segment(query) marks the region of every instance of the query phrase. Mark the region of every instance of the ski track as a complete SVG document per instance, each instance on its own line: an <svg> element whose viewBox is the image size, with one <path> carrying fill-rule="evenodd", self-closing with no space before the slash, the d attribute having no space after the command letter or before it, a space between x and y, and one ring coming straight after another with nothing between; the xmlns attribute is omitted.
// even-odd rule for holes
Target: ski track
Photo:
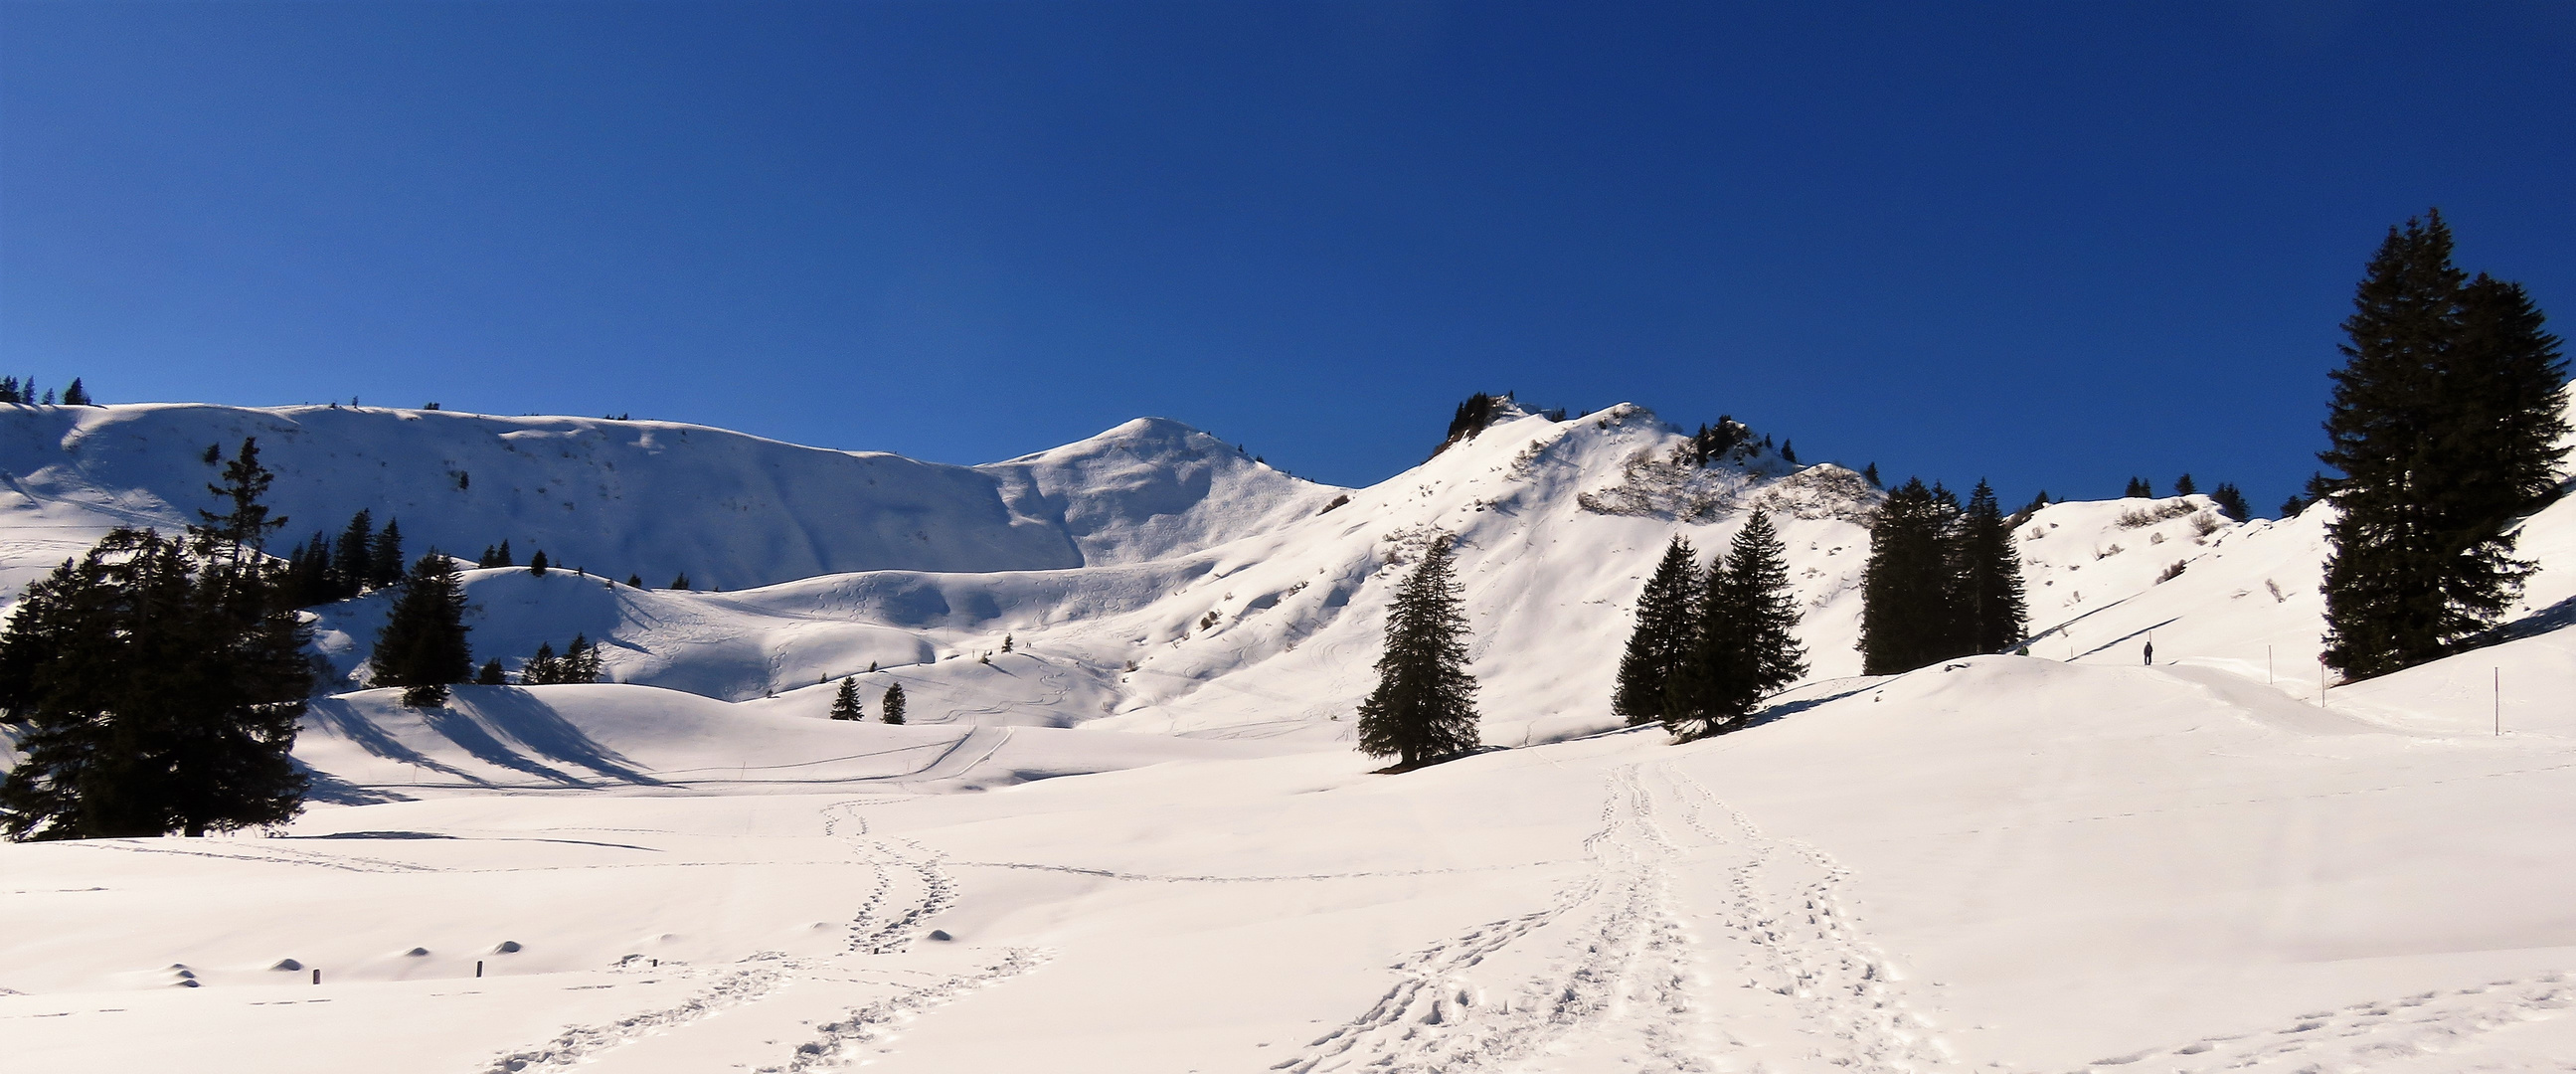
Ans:
<svg viewBox="0 0 2576 1074"><path fill-rule="evenodd" d="M363 873L396 873L443 872L435 867L353 855L336 854L244 842L236 844L207 843L201 848L185 849L163 846L147 846L127 841L103 840L79 840L56 844L94 849L196 857L261 864L310 866Z"/></svg>
<svg viewBox="0 0 2576 1074"><path fill-rule="evenodd" d="M1854 928L1842 891L1849 872L1822 850L1796 840L1774 839L1678 767L1665 766L1663 771L1686 800L1700 803L1686 810L1694 827L1715 836L1703 819L1712 810L1726 815L1739 854L1729 867L1723 924L1754 950L1760 975L1746 983L1788 999L1814 1045L1806 1058L1818 1064L1853 1071L1909 1071L1952 1064L1947 1051L1932 1036L1930 1026L1906 1009L1895 989L1896 974L1885 954L1866 942Z"/></svg>
<svg viewBox="0 0 2576 1074"><path fill-rule="evenodd" d="M868 822L858 811L869 799L835 801L822 810L824 834L851 845L859 861L873 868L878 880L851 920L846 952L821 964L764 951L720 971L674 965L661 971L684 977L713 972L714 982L678 1005L634 1014L605 1024L570 1027L544 1044L501 1056L482 1069L485 1074L546 1074L593 1061L601 1054L736 1007L765 999L796 980L830 968L851 969L848 961L859 956L900 953L909 946L919 925L956 903L958 888L939 863L940 855L907 838L871 838ZM945 1002L966 991L1007 980L1046 960L1045 952L1015 949L997 966L913 988L852 1012L848 1018L820 1027L823 1035L799 1048L788 1065L761 1069L803 1071L831 1063L847 1048L885 1035L888 1024Z"/></svg>
<svg viewBox="0 0 2576 1074"><path fill-rule="evenodd" d="M1011 948L1001 962L973 973L955 976L927 985L911 988L851 1011L846 1017L816 1027L817 1036L798 1047L792 1059L782 1065L758 1067L758 1074L797 1074L845 1065L859 1048L889 1036L900 1024L929 1009L948 1003L971 991L992 987L1038 967L1052 957L1053 951L1029 948Z"/></svg>
<svg viewBox="0 0 2576 1074"><path fill-rule="evenodd" d="M599 1054L740 1005L764 999L788 983L794 971L801 968L794 960L757 954L743 964L715 972L715 982L678 1005L631 1015L606 1024L570 1027L543 1045L501 1056L484 1068L484 1074L546 1074L590 1062ZM664 971L684 976L702 972L688 967L662 967Z"/></svg>
<svg viewBox="0 0 2576 1074"><path fill-rule="evenodd" d="M1607 1023L1634 1024L1647 1054L1631 1056L1643 1070L1707 1070L1686 1053L1688 957L1668 868L1679 853L1654 818L1654 797L1640 782L1636 765L1614 771L1600 814L1601 826L1581 843L1594 868L1538 910L1484 925L1405 957L1392 966L1403 976L1367 1013L1311 1042L1305 1051L1272 1067L1295 1074L1360 1069L1394 1072L1474 1070L1530 1054L1579 1030L1600 1030ZM1593 917L1560 940L1571 967L1525 983L1499 1005L1464 974L1498 952L1533 935L1551 934L1582 906L1595 905Z"/></svg>
<svg viewBox="0 0 2576 1074"><path fill-rule="evenodd" d="M2458 1050L2483 1034L2521 1024L2561 1017L2576 1007L2576 986L2569 973L2553 972L2527 978L2498 980L2454 989L2425 991L2390 1000L2357 1003L2306 1014L2280 1025L2197 1038L2191 1041L2095 1060L2076 1069L2075 1074L2154 1071L2158 1074L2203 1074L2233 1070L2361 1072L2414 1060L2411 1069L2576 1069L2563 1059L2546 1068L2473 1066L2465 1056L2445 1066L2426 1067L2425 1060Z"/></svg>
<svg viewBox="0 0 2576 1074"><path fill-rule="evenodd" d="M1394 965L1401 978L1370 1009L1272 1068L1300 1074L1341 1071L1432 1072L1514 1067L1564 1054L1610 1054L1639 1071L1710 1072L1733 1037L1714 1024L1706 997L1705 946L1694 941L1688 922L1707 921L1716 940L1740 943L1761 976L1745 984L1781 997L1796 1022L1800 1069L1912 1071L1952 1064L1946 1052L1896 996L1889 962L1853 929L1840 892L1848 872L1817 848L1768 836L1679 768L1667 762L1614 770L1597 829L1582 842L1593 869L1538 910L1482 926L1409 955ZM1509 997L1495 1003L1469 971L1513 944L1540 945L1545 974L1494 992ZM1718 862L1727 862L1723 885L1702 882Z"/></svg>

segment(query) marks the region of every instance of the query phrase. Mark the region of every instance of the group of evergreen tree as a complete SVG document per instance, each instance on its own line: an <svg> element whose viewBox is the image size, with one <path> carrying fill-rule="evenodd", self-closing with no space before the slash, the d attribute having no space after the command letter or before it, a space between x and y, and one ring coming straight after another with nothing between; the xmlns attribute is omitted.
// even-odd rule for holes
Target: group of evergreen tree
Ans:
<svg viewBox="0 0 2576 1074"><path fill-rule="evenodd" d="M2223 482L2211 489L2209 497L2223 515L2231 520L2241 522L2250 519L2250 510L2240 489L2235 484Z"/></svg>
<svg viewBox="0 0 2576 1074"><path fill-rule="evenodd" d="M1640 597L1637 622L1620 664L1612 708L1632 726L1659 721L1683 742L1740 728L1764 697L1790 684L1806 672L1805 651L1795 634L1800 617L1788 579L1783 545L1765 513L1756 510L1737 533L1726 556L1701 571L1688 541L1674 537Z"/></svg>
<svg viewBox="0 0 2576 1074"><path fill-rule="evenodd" d="M2325 573L2328 663L2351 679L2385 674L2448 654L2472 636L2493 626L2513 603L2535 565L2518 558L2510 522L2549 503L2559 492L2554 474L2568 428L2561 407L2568 369L2543 315L2519 284L2464 273L2452 263L2453 236L2437 212L2391 229L2359 285L2333 392L2322 461L2341 475L2312 482L2311 495L2330 495L2339 511L2327 529L2331 550Z"/></svg>
<svg viewBox="0 0 2576 1074"><path fill-rule="evenodd" d="M13 840L190 835L281 822L299 813L308 781L288 757L314 679L302 650L310 637L288 597L285 565L262 552L270 532L286 524L259 502L273 478L259 463L255 441L246 439L211 490L229 510L207 513L179 539L122 527L31 586L0 634L0 720L17 729L20 761L0 782L0 830Z"/></svg>
<svg viewBox="0 0 2576 1074"><path fill-rule="evenodd" d="M1936 484L1927 488L1917 477L1889 493L1871 526L1872 550L1863 575L1862 649L1865 675L1896 674L1957 656L2000 652L2020 639L2028 621L2019 558L2013 546L2011 525L2000 510L1990 485L1980 480L1963 511L1954 494Z"/></svg>
<svg viewBox="0 0 2576 1074"><path fill-rule="evenodd" d="M585 684L597 682L601 673L601 658L597 648L582 634L577 634L559 657L549 643L541 643L535 653L522 667L519 678L520 685L544 685Z"/></svg>
<svg viewBox="0 0 2576 1074"><path fill-rule="evenodd" d="M1688 440L1688 450L1694 464L1704 468L1728 459L1738 447L1749 443L1751 430L1747 426L1723 414L1715 424L1701 424Z"/></svg>
<svg viewBox="0 0 2576 1074"><path fill-rule="evenodd" d="M496 546L487 546L477 560L477 567L483 569L512 567L517 565L509 541L505 539Z"/></svg>
<svg viewBox="0 0 2576 1074"><path fill-rule="evenodd" d="M1396 770L1405 770L1470 753L1480 745L1479 717L1473 699L1478 684L1466 670L1465 621L1452 565L1451 539L1445 534L1434 541L1411 573L1398 585L1386 628L1386 651L1375 667L1381 680L1359 707L1357 727L1360 751L1372 757L1397 757Z"/></svg>
<svg viewBox="0 0 2576 1074"><path fill-rule="evenodd" d="M858 695L855 677L845 677L839 684L829 713L830 719L844 721L864 720L864 713ZM880 706L882 723L898 725L905 723L906 698L901 683L891 683L881 697Z"/></svg>
<svg viewBox="0 0 2576 1074"><path fill-rule="evenodd" d="M46 389L39 395L34 377L22 379L12 376L0 378L0 403L39 405L51 405L57 403L56 394L52 389ZM90 406L99 405L85 388L81 379L76 377L61 391L60 404L70 406Z"/></svg>
<svg viewBox="0 0 2576 1074"><path fill-rule="evenodd" d="M2250 511L2240 489L2232 483L2221 482L2207 494L2223 514L2236 521L2244 521L2250 517ZM2131 477L2124 492L2124 498L2156 498L2153 486L2146 478ZM2174 496L2190 496L2199 492L2196 481L2188 472L2177 476L2173 486Z"/></svg>
<svg viewBox="0 0 2576 1074"><path fill-rule="evenodd" d="M308 540L298 544L286 555L286 574L289 596L296 606L309 607L346 599L396 583L404 577L405 566L399 522L391 519L381 532L374 530L370 510L360 509L336 540L318 531Z"/></svg>
<svg viewBox="0 0 2576 1074"><path fill-rule="evenodd" d="M1479 392L1473 394L1459 404L1443 439L1432 454L1436 456L1459 442L1472 438L1489 425L1502 411L1501 404L1509 395L1498 397Z"/></svg>

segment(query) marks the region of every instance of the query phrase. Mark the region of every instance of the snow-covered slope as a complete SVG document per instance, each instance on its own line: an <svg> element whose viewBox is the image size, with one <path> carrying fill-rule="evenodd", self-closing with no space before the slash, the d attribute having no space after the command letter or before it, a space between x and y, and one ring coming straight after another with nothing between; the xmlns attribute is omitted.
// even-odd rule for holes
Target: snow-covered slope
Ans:
<svg viewBox="0 0 2576 1074"><path fill-rule="evenodd" d="M229 454L244 437L256 437L276 480L269 502L291 520L284 542L339 531L360 508L401 524L410 550L438 547L467 557L507 539L522 560L542 549L557 563L662 585L684 571L697 586L731 589L854 570L1002 571L1135 562L1224 540L1320 507L1336 490L1284 475L1209 435L1163 419L1139 419L1072 446L980 468L932 464L884 453L815 449L677 423L344 407L237 408L184 403L100 407L0 406L0 586L13 599L27 581L118 524L183 526L209 505L207 448Z"/></svg>
<svg viewBox="0 0 2576 1074"><path fill-rule="evenodd" d="M577 633L608 641L607 677L740 700L882 668L875 680L938 684L964 708L1002 707L1026 721L1207 734L1290 733L1339 738L1372 677L1387 602L1397 579L1436 534L1454 537L1491 741L1513 743L1604 729L1612 652L1626 634L1636 592L1670 536L1683 534L1713 558L1752 506L1771 510L1788 545L1793 580L1807 608L1810 657L1820 676L1857 672L1858 573L1867 551L1863 519L1879 494L1850 472L1829 465L1794 467L1765 452L1710 470L1669 461L1684 436L1639 408L1620 406L1570 422L1525 415L1496 425L1396 480L1350 493L1342 506L1297 512L1260 502L1234 524L1251 533L1197 550L1117 565L983 573L881 571L820 577L727 594L640 591L568 572L470 571L478 654L522 659L542 642L561 648ZM387 607L378 595L326 610L322 646L344 672L356 671ZM1004 642L1049 661L1062 685L1037 689L981 661ZM1187 518L1143 504L1109 517ZM1061 695L1041 721L1034 700ZM1054 481L1059 459L1031 471ZM1098 440L1053 454L1089 455Z"/></svg>

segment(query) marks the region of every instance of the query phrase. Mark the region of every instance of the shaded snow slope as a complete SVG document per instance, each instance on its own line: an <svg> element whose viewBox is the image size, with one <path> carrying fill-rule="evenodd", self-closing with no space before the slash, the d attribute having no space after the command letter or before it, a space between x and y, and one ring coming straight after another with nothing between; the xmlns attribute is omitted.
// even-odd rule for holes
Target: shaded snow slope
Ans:
<svg viewBox="0 0 2576 1074"><path fill-rule="evenodd" d="M700 587L736 588L854 570L996 571L1138 561L1219 541L1320 506L1334 490L1281 474L1208 435L1162 419L1141 419L1072 446L981 468L926 463L891 454L810 448L679 423L342 407L247 408L162 404L100 407L0 406L0 584L13 597L30 579L120 523L180 527L212 503L204 486L219 473L202 455L254 435L277 478L269 503L290 520L281 548L320 530L335 535L358 509L401 522L410 551L436 546L467 557L506 539L522 561L542 548L555 563L662 585L684 571Z"/></svg>

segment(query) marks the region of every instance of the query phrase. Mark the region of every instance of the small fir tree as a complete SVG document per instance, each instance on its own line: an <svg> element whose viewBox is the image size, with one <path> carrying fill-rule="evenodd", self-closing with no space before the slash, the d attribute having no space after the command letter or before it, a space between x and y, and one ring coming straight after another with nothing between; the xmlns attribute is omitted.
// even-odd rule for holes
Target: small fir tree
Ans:
<svg viewBox="0 0 2576 1074"><path fill-rule="evenodd" d="M644 584L639 574L633 574L631 573L625 584L629 587L639 589L643 588Z"/></svg>
<svg viewBox="0 0 2576 1074"><path fill-rule="evenodd" d="M77 377L63 390L62 399L63 405L78 406L86 406L95 405L92 398L86 390L81 379Z"/></svg>
<svg viewBox="0 0 2576 1074"><path fill-rule="evenodd" d="M683 571L674 577L668 588L672 590L688 591L692 589L691 581Z"/></svg>
<svg viewBox="0 0 2576 1074"><path fill-rule="evenodd" d="M542 642L534 654L523 664L520 675L521 684L530 686L558 684L561 680L558 658L550 642Z"/></svg>
<svg viewBox="0 0 2576 1074"><path fill-rule="evenodd" d="M1795 681L1806 672L1803 647L1794 634L1800 617L1785 565L1785 548L1764 512L1755 512L1739 530L1721 564L1712 564L1688 661L1672 681L1664 724L1679 742L1739 728L1763 698Z"/></svg>
<svg viewBox="0 0 2576 1074"><path fill-rule="evenodd" d="M2151 484L2143 478L2132 477L2128 482L2122 498L2154 498Z"/></svg>
<svg viewBox="0 0 2576 1074"><path fill-rule="evenodd" d="M2189 473L2182 473L2176 480L2174 486L2176 496L2187 496L2195 494L2198 490L2195 481Z"/></svg>
<svg viewBox="0 0 2576 1074"><path fill-rule="evenodd" d="M541 548L532 556L529 566L529 573L534 576L543 577L547 572L550 565L545 552Z"/></svg>
<svg viewBox="0 0 2576 1074"><path fill-rule="evenodd" d="M881 697L880 705L881 719L883 723L897 725L905 724L906 702L906 695L900 683L891 683Z"/></svg>
<svg viewBox="0 0 2576 1074"><path fill-rule="evenodd" d="M1433 542L1413 572L1399 585L1387 622L1387 651L1377 664L1380 683L1361 704L1358 716L1359 748L1369 756L1398 758L1397 769L1408 769L1467 753L1479 745L1479 719L1473 700L1477 682L1466 672L1465 623L1457 584L1451 572L1451 542L1446 535Z"/></svg>
<svg viewBox="0 0 2576 1074"><path fill-rule="evenodd" d="M842 721L858 721L864 718L854 676L842 680L837 689L829 714L831 719Z"/></svg>
<svg viewBox="0 0 2576 1074"><path fill-rule="evenodd" d="M485 663L479 671L474 681L476 685L493 686L505 685L507 681L505 671L499 658L492 658Z"/></svg>

